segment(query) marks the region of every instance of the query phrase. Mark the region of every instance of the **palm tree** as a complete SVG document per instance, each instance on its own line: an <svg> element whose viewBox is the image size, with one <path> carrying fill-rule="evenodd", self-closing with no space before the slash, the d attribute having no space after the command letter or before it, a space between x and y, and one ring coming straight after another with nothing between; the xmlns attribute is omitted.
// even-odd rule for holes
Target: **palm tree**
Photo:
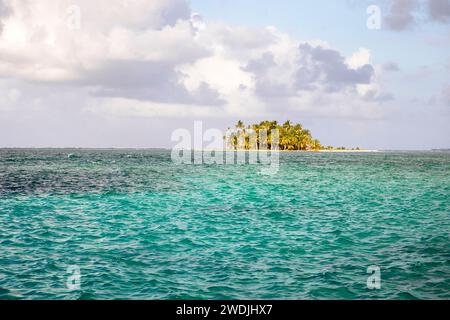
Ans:
<svg viewBox="0 0 450 320"><path fill-rule="evenodd" d="M283 127L289 129L291 126L291 122L292 121L288 120L283 124Z"/></svg>
<svg viewBox="0 0 450 320"><path fill-rule="evenodd" d="M322 145L321 145L319 140L315 139L314 140L313 138L312 143L313 150L318 151L322 149L323 149Z"/></svg>
<svg viewBox="0 0 450 320"><path fill-rule="evenodd" d="M321 144L319 140L313 138L310 131L306 129L305 130L301 124L294 124L288 120L281 125L276 121L262 121L258 124L254 124L246 126L240 119L234 127L238 130L230 136L230 143L235 149L238 147L239 137L244 137L244 148L248 150L255 148L254 141L250 141L253 134L256 134L256 149L263 149L262 142L260 139L260 134L261 130L265 130L267 134L267 147L271 149L272 143L272 130L279 130L279 146L281 150L320 150L324 148Z"/></svg>

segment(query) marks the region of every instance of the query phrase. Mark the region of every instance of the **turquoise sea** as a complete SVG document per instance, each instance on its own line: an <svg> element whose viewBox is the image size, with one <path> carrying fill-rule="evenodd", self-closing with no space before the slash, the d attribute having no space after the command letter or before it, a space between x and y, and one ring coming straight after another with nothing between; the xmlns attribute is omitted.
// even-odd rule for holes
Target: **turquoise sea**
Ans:
<svg viewBox="0 0 450 320"><path fill-rule="evenodd" d="M450 299L450 152L393 152L340 154L304 153L282 153L279 173L273 176L259 175L260 167L255 165L175 165L170 158L170 150L22 150L2 149L0 153L0 299ZM380 267L381 289L370 290L366 285L370 265ZM80 267L80 290L67 289L68 269L72 266Z"/></svg>

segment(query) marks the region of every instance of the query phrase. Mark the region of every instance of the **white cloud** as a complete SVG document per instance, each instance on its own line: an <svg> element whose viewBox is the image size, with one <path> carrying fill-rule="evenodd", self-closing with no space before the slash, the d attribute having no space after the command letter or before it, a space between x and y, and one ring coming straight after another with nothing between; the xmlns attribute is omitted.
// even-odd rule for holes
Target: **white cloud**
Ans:
<svg viewBox="0 0 450 320"><path fill-rule="evenodd" d="M365 65L370 64L372 63L370 50L366 48L359 48L357 52L356 52L346 60L346 62L349 66L349 67L353 69L357 69L364 66Z"/></svg>
<svg viewBox="0 0 450 320"><path fill-rule="evenodd" d="M93 100L84 110L89 112L106 115L133 117L150 117L171 118L178 117L207 118L220 116L215 110L215 108L210 106L202 106L198 105L194 106L188 106L181 104L174 104L150 102L121 98L102 98Z"/></svg>
<svg viewBox="0 0 450 320"><path fill-rule="evenodd" d="M3 18L4 27L0 37L0 77L40 83L49 86L71 88L74 92L81 88L88 93L86 110L97 113L151 117L231 117L238 116L251 117L275 114L279 112L305 112L319 116L380 117L375 99L380 97L376 67L372 64L370 51L362 48L348 58L321 40L302 42L272 27L254 28L227 25L223 23L204 22L200 15L191 13L187 2L182 0L119 0L115 1L63 0L56 2L52 0L0 0L3 6L9 8L9 14ZM77 5L80 9L80 29L73 30L67 27L67 7Z"/></svg>

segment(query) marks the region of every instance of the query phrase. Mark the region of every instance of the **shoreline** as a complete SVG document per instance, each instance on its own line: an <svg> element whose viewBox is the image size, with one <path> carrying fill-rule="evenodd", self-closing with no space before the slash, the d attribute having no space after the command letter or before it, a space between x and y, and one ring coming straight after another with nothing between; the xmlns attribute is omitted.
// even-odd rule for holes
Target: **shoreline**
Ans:
<svg viewBox="0 0 450 320"><path fill-rule="evenodd" d="M163 151L170 151L175 149L164 147L0 147L0 150L12 151L17 150L23 151L30 150L42 150L65 151L69 150L80 151L86 150L89 151L148 151L152 150ZM288 153L302 152L303 153L372 153L395 152L405 153L418 152L449 153L450 149L377 149L379 150L371 149L363 149L359 150L327 150L309 151L301 150L303 151L291 150L278 150L279 152ZM202 151L237 151L235 150L211 149L205 149ZM249 150L252 151L268 151L266 150ZM237 150L240 151L250 151L248 150Z"/></svg>
<svg viewBox="0 0 450 320"><path fill-rule="evenodd" d="M214 151L219 152L232 152L236 151L241 152L267 152L267 151L283 153L377 153L381 151L377 150L324 150L272 150L268 149L264 150L257 150L251 149L253 150L237 149L238 150L232 149L211 149L195 150L196 149L190 151L199 152L210 152Z"/></svg>
<svg viewBox="0 0 450 320"><path fill-rule="evenodd" d="M377 153L381 151L377 150L319 150L315 152L328 153Z"/></svg>
<svg viewBox="0 0 450 320"><path fill-rule="evenodd" d="M359 150L310 150L273 150L267 149L257 150L251 149L253 150L237 149L238 150L230 149L226 149L222 150L218 149L206 149L202 151L224 151L228 152L233 151L238 151L242 152L243 151L262 152L273 151L287 153L315 153L319 152L324 153L364 153L381 152L378 150L367 150L363 149ZM200 151L202 150L193 150L196 151Z"/></svg>

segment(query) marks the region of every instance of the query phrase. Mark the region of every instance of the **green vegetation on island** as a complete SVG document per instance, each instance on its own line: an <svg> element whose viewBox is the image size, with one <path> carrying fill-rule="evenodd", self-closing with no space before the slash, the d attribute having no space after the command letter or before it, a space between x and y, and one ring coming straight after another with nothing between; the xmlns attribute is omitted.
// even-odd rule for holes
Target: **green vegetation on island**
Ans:
<svg viewBox="0 0 450 320"><path fill-rule="evenodd" d="M327 150L331 151L336 150L348 150L344 147L336 148L330 146L324 147L319 140L314 138L309 130L305 128L299 123L295 124L288 120L284 124L280 125L277 121L263 121L258 124L246 125L241 121L238 121L233 130L234 133L229 136L227 141L228 145L235 149L239 149L243 142L245 150L264 149L260 140L260 131L264 130L267 134L267 148L270 149L272 142L272 130L278 130L279 138L278 144L279 150L286 151L320 151ZM256 141L251 141L252 135ZM360 150L359 147L353 150ZM240 144L239 139L243 139Z"/></svg>

